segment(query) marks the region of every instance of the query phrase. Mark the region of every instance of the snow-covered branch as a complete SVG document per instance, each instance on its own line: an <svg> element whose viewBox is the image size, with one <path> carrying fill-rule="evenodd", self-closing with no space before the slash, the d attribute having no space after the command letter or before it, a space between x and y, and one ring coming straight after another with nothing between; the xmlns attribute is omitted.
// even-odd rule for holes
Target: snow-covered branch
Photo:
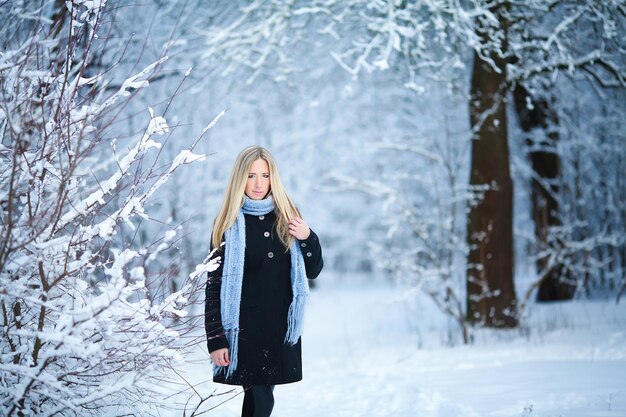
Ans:
<svg viewBox="0 0 626 417"><path fill-rule="evenodd" d="M136 218L145 219L148 200L180 166L203 160L205 156L193 153L193 146L184 150L160 173L143 161L159 158L150 152L162 146L153 137L169 132L168 122L151 108L146 110L145 131L120 155L108 127L135 90L147 87L166 59L160 59L130 77L126 77L117 91L107 92L107 78L117 75L111 68L98 68L97 75L85 76L93 64L91 51L99 46L97 34L106 11L106 2L74 1L60 4L51 1L35 13L22 3L3 7L0 13L4 51L0 68L0 220L0 323L3 332L0 341L0 414L8 416L53 415L106 415L117 414L154 415L154 403L165 397L144 395L158 390L157 373L182 361L180 335L170 324L184 315L192 282L158 302L148 296L145 267L170 245L176 232L168 233L158 245L130 248L127 243L112 239L122 223L132 225ZM11 35L22 30L23 43ZM214 125L215 120L202 133L198 140Z"/></svg>

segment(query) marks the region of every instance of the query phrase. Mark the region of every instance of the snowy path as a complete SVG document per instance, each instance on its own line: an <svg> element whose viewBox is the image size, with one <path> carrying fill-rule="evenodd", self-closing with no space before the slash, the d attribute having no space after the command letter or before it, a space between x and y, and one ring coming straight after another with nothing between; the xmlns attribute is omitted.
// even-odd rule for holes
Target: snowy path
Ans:
<svg viewBox="0 0 626 417"><path fill-rule="evenodd" d="M440 347L441 332L421 332L424 348L418 349L416 333L412 330L407 307L400 301L401 291L383 287L363 288L358 291L338 288L323 287L313 292L304 338L304 380L299 383L276 387L274 417L456 417L495 416L554 417L563 416L626 417L626 308L609 303L574 303L537 307L530 321L535 323L530 337L521 337L518 331L505 337L486 334L472 346ZM239 416L242 395L204 415ZM205 393L226 391L227 387L207 382L197 387ZM193 372L196 381L205 380L204 370L196 365ZM592 318L609 324L595 325ZM419 309L419 314L426 317L427 311Z"/></svg>

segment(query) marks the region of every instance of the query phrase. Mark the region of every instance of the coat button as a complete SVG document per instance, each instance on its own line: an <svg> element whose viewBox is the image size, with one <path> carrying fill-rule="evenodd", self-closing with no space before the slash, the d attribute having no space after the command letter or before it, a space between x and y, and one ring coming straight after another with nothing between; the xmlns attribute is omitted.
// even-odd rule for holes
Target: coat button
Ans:
<svg viewBox="0 0 626 417"><path fill-rule="evenodd" d="M273 258L274 255L273 252L269 252L268 255L269 258Z"/></svg>
<svg viewBox="0 0 626 417"><path fill-rule="evenodd" d="M270 234L267 230L265 233L264 231L264 236L267 237L271 236L270 235Z"/></svg>
<svg viewBox="0 0 626 417"><path fill-rule="evenodd" d="M306 247L306 243L304 242L302 242L301 245L301 247Z"/></svg>
<svg viewBox="0 0 626 417"><path fill-rule="evenodd" d="M264 220L265 216L264 215L260 215L262 216L259 216L259 220Z"/></svg>
<svg viewBox="0 0 626 417"><path fill-rule="evenodd" d="M307 257L311 257L312 255L312 253L311 252L307 252L306 255Z"/></svg>

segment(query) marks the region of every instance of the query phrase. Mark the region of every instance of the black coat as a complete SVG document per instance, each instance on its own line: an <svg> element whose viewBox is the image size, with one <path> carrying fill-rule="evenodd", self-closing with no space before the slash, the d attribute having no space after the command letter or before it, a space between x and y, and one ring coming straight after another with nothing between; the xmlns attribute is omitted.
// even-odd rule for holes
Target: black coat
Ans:
<svg viewBox="0 0 626 417"><path fill-rule="evenodd" d="M301 340L291 347L284 342L287 326L287 313L292 300L292 291L290 278L291 260L289 251L285 252L285 248L278 237L275 225L276 215L272 212L262 216L245 215L246 229L246 243L239 324L238 366L230 378L225 379L223 372L213 376L213 381L234 385L274 385L294 382L302 380ZM209 352L229 346L221 324L220 295L223 262L218 269L208 274L206 290L205 321ZM322 252L317 235L312 230L308 239L298 242L301 246L304 259L307 277L312 280L318 276L323 266ZM223 256L223 245L221 250L215 252L214 256Z"/></svg>

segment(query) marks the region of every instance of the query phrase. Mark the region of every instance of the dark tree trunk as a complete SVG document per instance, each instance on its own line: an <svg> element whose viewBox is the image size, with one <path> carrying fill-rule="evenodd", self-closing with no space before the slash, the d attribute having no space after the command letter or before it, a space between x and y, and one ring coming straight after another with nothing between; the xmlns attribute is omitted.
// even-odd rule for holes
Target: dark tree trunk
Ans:
<svg viewBox="0 0 626 417"><path fill-rule="evenodd" d="M525 141L529 150L528 154L535 174L531 181L531 205L532 215L535 225L535 235L540 251L552 249L558 251L557 243L549 238L550 228L561 225L559 214L559 204L556 197L559 190L560 170L560 160L555 148L559 138L557 127L559 122L557 114L551 110L547 99L532 97L529 91L523 86L518 83L513 92L516 112L522 129L527 135ZM568 300L572 298L576 287L572 284L572 280L563 264L548 265L548 256L537 259L536 268L543 277L538 289L537 296L537 301L545 301ZM541 136L529 134L538 129L542 131ZM537 141L538 136L542 139Z"/></svg>
<svg viewBox="0 0 626 417"><path fill-rule="evenodd" d="M471 84L470 117L473 131L472 142L470 185L474 188L488 187L481 200L470 206L467 235L469 249L467 273L467 317L470 322L479 323L491 327L513 327L517 325L516 308L516 298L513 280L513 232L512 228L513 210L513 187L509 167L509 154L507 137L506 96L507 92L505 61L494 53L490 57L496 65L499 71L495 71L490 64L484 61L475 52Z"/></svg>

